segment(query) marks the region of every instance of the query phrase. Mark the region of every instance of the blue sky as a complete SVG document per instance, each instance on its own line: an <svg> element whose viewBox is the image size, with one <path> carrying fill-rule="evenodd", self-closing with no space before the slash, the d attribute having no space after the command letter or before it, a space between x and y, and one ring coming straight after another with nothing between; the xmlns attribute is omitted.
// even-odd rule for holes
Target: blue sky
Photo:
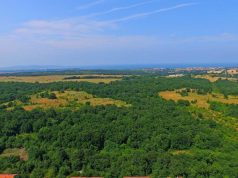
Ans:
<svg viewBox="0 0 238 178"><path fill-rule="evenodd" d="M0 9L0 67L23 65L89 66L101 65L152 64L181 64L185 63L189 64L216 63L237 63L238 59L238 0L39 0L8 0L1 2Z"/></svg>

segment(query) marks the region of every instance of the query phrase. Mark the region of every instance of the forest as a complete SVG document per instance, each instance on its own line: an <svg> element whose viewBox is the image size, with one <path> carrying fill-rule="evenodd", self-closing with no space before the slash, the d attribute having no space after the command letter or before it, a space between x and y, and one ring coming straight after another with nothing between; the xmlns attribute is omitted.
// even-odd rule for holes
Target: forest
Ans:
<svg viewBox="0 0 238 178"><path fill-rule="evenodd" d="M238 134L237 129L231 128L208 115L201 110L191 105L189 101L184 100L176 101L163 99L158 92L180 89L195 90L200 95L212 94L216 92L227 98L231 95L238 95L238 83L226 80L219 80L213 83L205 79L194 78L189 75L183 77L171 78L155 75L145 75L141 74L122 78L122 80L114 81L107 84L103 83L75 82L70 81L47 83L1 82L0 84L0 173L11 173L18 174L18 178L64 178L72 176L101 176L107 178L121 178L125 176L149 176L153 178L176 177L229 177L238 177ZM119 106L112 104L95 106L88 102L77 107L73 105L66 107L35 108L31 110L25 110L21 105L30 103L31 96L38 94L42 99L56 100L55 91L63 92L68 91L83 91L99 98L109 98L125 102L129 106ZM237 123L238 115L238 105L233 105L210 101L209 112L219 113L221 118L231 117ZM24 159L16 150L24 149L26 154ZM186 91L181 94L187 96ZM10 152L15 149L15 153Z"/></svg>

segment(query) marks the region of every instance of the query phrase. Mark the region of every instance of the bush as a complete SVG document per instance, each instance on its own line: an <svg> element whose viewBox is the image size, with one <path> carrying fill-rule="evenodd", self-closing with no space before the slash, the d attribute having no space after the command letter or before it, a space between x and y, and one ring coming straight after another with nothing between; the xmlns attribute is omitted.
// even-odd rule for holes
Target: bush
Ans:
<svg viewBox="0 0 238 178"><path fill-rule="evenodd" d="M181 96L186 97L184 96L188 96L188 91L187 90L183 90L180 92Z"/></svg>
<svg viewBox="0 0 238 178"><path fill-rule="evenodd" d="M57 98L56 94L51 92L52 93L46 92L44 92L40 94L40 97L43 98L53 99L57 99Z"/></svg>
<svg viewBox="0 0 238 178"><path fill-rule="evenodd" d="M181 106L186 106L184 107L190 106L190 102L186 100L178 100L178 105Z"/></svg>

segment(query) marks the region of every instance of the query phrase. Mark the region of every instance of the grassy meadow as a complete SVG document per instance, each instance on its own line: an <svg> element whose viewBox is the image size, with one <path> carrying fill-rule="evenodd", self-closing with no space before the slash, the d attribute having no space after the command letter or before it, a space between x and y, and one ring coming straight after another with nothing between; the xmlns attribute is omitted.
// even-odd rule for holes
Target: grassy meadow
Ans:
<svg viewBox="0 0 238 178"><path fill-rule="evenodd" d="M199 115L199 113L202 113L203 117L209 119L211 119L229 128L230 128L234 129L238 131L238 122L237 118L231 117L220 112L215 111L210 108L210 102L216 102L225 104L230 105L234 105L238 104L238 96L229 95L226 99L223 94L217 93L209 94L211 93L203 94L199 94L195 91L191 91L187 93L187 96L183 96L181 95L181 91L185 89L179 89L181 90L168 91L164 91L159 93L159 94L163 99L168 100L172 100L177 102L180 100L184 100L189 101L191 105L187 108L189 111L195 115Z"/></svg>
<svg viewBox="0 0 238 178"><path fill-rule="evenodd" d="M221 77L210 75L206 74L208 75L195 75L194 78L197 78L206 79L213 83L219 80L224 80L237 81L237 79L236 78L226 77Z"/></svg>
<svg viewBox="0 0 238 178"><path fill-rule="evenodd" d="M174 91L166 91L160 92L160 96L165 99L168 100L172 100L177 101L182 100L186 100L190 102L194 102L195 105L201 108L209 108L210 104L209 103L210 101L214 101L223 103L228 104L238 104L238 96L233 96L231 95L227 97L229 98L225 98L224 95L216 93L217 94L209 94L211 93L203 94L199 94L196 92L188 92L188 94L187 96L183 96L179 93L180 91L181 90L176 90Z"/></svg>
<svg viewBox="0 0 238 178"><path fill-rule="evenodd" d="M2 156L2 158L7 157L15 157L13 156L18 157L22 160L25 161L29 160L28 159L28 155L27 151L23 148L7 148L9 149L5 149L0 155L0 159Z"/></svg>
<svg viewBox="0 0 238 178"><path fill-rule="evenodd" d="M83 105L88 104L92 106L105 105L103 106L110 105L115 105L118 107L126 107L131 106L125 102L120 100L116 100L109 98L102 98L94 96L93 95L83 91L65 91L63 92L55 91L51 93L54 93L56 97L55 99L43 98L40 95L40 93L30 96L30 100L26 103L22 103L21 101L15 101L15 105L22 106L26 111L30 111L37 108L47 109L52 108L71 108L73 109L78 108ZM10 110L13 108L9 107L8 109Z"/></svg>
<svg viewBox="0 0 238 178"><path fill-rule="evenodd" d="M62 82L72 81L79 82L86 82L99 83L103 82L104 83L108 83L119 80L124 76L120 75L107 75L91 74L89 75L73 75L76 77L80 77L82 78L74 79L67 79L65 78L72 77L72 75L55 75L37 76L0 76L0 82L19 82L34 83L38 82L39 83L43 83ZM90 78L86 78L89 76L90 76Z"/></svg>

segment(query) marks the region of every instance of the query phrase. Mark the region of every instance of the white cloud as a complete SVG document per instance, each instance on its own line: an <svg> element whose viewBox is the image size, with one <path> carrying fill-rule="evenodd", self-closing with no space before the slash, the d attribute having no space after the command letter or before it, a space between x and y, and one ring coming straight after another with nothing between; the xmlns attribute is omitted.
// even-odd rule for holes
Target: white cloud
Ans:
<svg viewBox="0 0 238 178"><path fill-rule="evenodd" d="M15 30L13 34L17 37L30 38L38 40L45 39L51 40L58 39L70 39L74 38L77 39L83 36L91 36L96 34L98 35L102 33L117 27L118 23L142 17L153 15L160 13L174 10L190 6L195 5L195 3L187 3L185 4L180 4L172 7L160 9L155 11L148 12L136 14L129 16L117 19L106 21L98 20L94 20L90 18L82 17L77 17L68 19L56 20L33 20L25 23L19 28ZM151 1L146 2L132 5L124 8L130 8L150 2ZM123 7L112 10L113 12L122 8Z"/></svg>
<svg viewBox="0 0 238 178"><path fill-rule="evenodd" d="M198 58L205 57L210 55L215 59L219 58L219 55L226 55L235 54L232 56L237 56L238 35L234 34L224 33L215 35L191 36L179 36L175 34L168 36L161 37L155 36L112 35L111 31L115 29L124 22L154 15L196 5L196 3L185 3L170 7L147 12L134 14L124 17L107 21L103 20L96 20L92 18L95 16L83 16L65 19L53 20L32 20L24 23L6 36L0 38L0 51L1 65L6 64L21 63L26 63L26 61L30 63L43 63L56 64L60 62L63 64L73 62L78 65L84 60L85 64L93 63L101 60L102 64L106 57L108 64L111 60L127 63L131 60L138 62L137 58L145 62L149 59L157 60L159 58L167 60L169 59L173 60L179 58L186 58L190 60L193 57ZM128 6L115 8L104 12L100 12L93 15L107 14L136 7L151 2L149 1L143 3L135 4ZM94 1L94 2L81 7L81 9L88 8L103 2L104 1Z"/></svg>
<svg viewBox="0 0 238 178"><path fill-rule="evenodd" d="M105 0L97 0L92 2L91 2L87 4L82 5L77 7L77 10L87 9L91 7L95 6L99 4L101 4L105 2Z"/></svg>
<svg viewBox="0 0 238 178"><path fill-rule="evenodd" d="M32 65L40 64L59 65L84 65L111 64L146 63L150 62L159 63L159 59L161 62L176 61L183 60L183 62L189 62L190 60L204 62L207 60L219 61L219 59L224 60L224 56L231 61L236 61L237 51L238 35L225 33L209 36L204 36L184 37L180 36L166 37L163 38L155 36L111 36L107 35L95 36L86 36L76 39L47 39L36 41L34 40L30 41L15 39L0 39L0 57L1 59L0 66L25 64Z"/></svg>
<svg viewBox="0 0 238 178"><path fill-rule="evenodd" d="M81 49L85 50L89 49L112 48L118 48L141 49L145 49L154 48L155 46L159 47L166 46L186 46L193 44L204 44L205 46L208 44L220 44L228 42L228 43L233 42L238 42L238 35L224 33L224 34L211 35L205 36L178 37L174 36L163 37L153 36L132 36L134 35L128 36L87 36L76 39L53 40L42 41L42 43L56 48L65 49Z"/></svg>
<svg viewBox="0 0 238 178"><path fill-rule="evenodd" d="M120 36L122 37L114 36L92 36L88 37L83 37L79 39L75 39L57 40L52 40L44 41L41 43L49 45L53 47L64 49L79 49L83 50L98 49L104 49L109 48L107 49L116 48L128 48L132 49L132 48L136 49L141 48L146 48L152 46L150 45L155 45L159 43L158 38L149 37L143 36Z"/></svg>
<svg viewBox="0 0 238 178"><path fill-rule="evenodd" d="M187 37L181 37L174 35L176 36L171 36L170 40L167 40L167 43L178 44L182 45L183 44L191 44L202 43L206 44L211 43L215 44L216 43L236 42L238 42L238 35L229 33L220 33L222 34L208 35L191 36Z"/></svg>
<svg viewBox="0 0 238 178"><path fill-rule="evenodd" d="M135 4L134 4L127 6L113 8L109 10L101 12L91 14L86 16L87 17L92 17L97 16L104 15L119 11L126 10L141 6L152 3L154 1L152 0L143 2Z"/></svg>
<svg viewBox="0 0 238 178"><path fill-rule="evenodd" d="M98 49L111 49L115 48L132 49L148 49L156 45L160 46L184 42L187 40L183 39L178 39L172 38L162 39L157 37L147 36L118 36L108 35L108 31L113 29L118 26L120 22L131 20L142 17L156 14L181 8L191 6L196 4L193 3L186 4L182 4L167 8L161 9L154 11L137 14L122 18L109 21L94 20L90 18L80 17L66 19L56 20L34 20L23 23L22 26L17 29L6 38L11 39L8 43L18 44L18 46L14 47L17 51L21 46L21 42L24 42L25 49L27 49L27 45L34 47L37 49L37 45L41 46L42 49L44 46L48 46L52 48L63 50L63 49L70 50L86 50L88 51ZM143 3L131 5L126 7L116 8L113 11L121 10L127 8L132 8L150 2L148 1ZM4 46L0 46L0 50L4 48ZM187 39L188 41L192 39Z"/></svg>
<svg viewBox="0 0 238 178"><path fill-rule="evenodd" d="M77 38L86 35L102 32L107 29L110 29L116 27L113 23L105 21L97 21L80 18L73 18L71 19L67 19L54 21L40 20L35 20L24 23L23 26L15 30L13 34L17 37L21 36L24 37L32 37L39 38L41 39L42 37L49 38Z"/></svg>
<svg viewBox="0 0 238 178"><path fill-rule="evenodd" d="M164 12L170 11L182 8L192 6L198 4L196 3L187 3L183 4L180 4L172 7L160 9L153 11L142 13L140 13L132 15L118 19L113 20L111 21L115 23L118 22L122 22L135 19L139 18L153 15L158 14Z"/></svg>

